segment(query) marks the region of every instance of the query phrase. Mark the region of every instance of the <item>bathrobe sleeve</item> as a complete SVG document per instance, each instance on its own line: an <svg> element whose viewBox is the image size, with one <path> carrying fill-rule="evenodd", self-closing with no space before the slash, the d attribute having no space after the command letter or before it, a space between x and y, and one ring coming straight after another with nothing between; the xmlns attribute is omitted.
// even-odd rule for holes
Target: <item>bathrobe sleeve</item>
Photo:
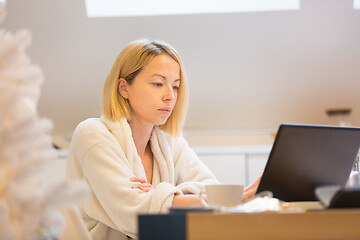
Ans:
<svg viewBox="0 0 360 240"><path fill-rule="evenodd" d="M195 152L190 148L187 142L183 137L173 139L173 145L175 172L175 182L178 188L185 194L199 194L203 188L205 184L220 184L220 183L203 162L199 158Z"/></svg>
<svg viewBox="0 0 360 240"><path fill-rule="evenodd" d="M90 184L93 196L90 201L83 206L83 212L91 218L100 222L114 229L136 238L137 228L137 213L158 213L167 211L172 204L173 197L175 193L181 193L176 187L169 183L164 182L157 185L156 188L148 192L144 192L140 190L130 188L135 184L128 179L135 176L133 170L133 165L127 159L124 152L116 140L103 124L80 124L76 130L73 137L68 159L68 175L73 177L82 178ZM71 149L77 149L73 152Z"/></svg>

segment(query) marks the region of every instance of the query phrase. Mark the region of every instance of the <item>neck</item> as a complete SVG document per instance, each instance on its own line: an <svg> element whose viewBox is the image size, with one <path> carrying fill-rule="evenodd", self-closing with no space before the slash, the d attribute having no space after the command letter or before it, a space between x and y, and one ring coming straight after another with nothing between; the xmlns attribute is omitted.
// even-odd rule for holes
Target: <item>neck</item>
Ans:
<svg viewBox="0 0 360 240"><path fill-rule="evenodd" d="M132 119L129 123L132 132L132 136L139 156L142 157L144 154L149 142L151 134L152 131L154 126L149 124L141 124L136 121L136 119Z"/></svg>

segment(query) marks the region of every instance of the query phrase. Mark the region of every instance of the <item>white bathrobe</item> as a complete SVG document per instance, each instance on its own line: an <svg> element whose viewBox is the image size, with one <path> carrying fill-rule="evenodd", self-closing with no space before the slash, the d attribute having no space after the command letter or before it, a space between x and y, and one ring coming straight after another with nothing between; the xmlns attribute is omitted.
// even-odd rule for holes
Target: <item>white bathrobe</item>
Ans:
<svg viewBox="0 0 360 240"><path fill-rule="evenodd" d="M154 189L148 192L130 188L136 183L129 181L133 176L147 178L133 140L130 127L125 118L115 123L101 116L101 119L88 119L79 124L74 133L67 161L67 175L72 178L84 179L88 183L92 191L91 200L85 204L81 210L84 219L93 239L98 240L127 239L126 235L137 239L137 214L142 213L164 213L170 208L175 194L198 194L205 184L215 184L220 183L190 148L183 137L175 138L155 127L150 138L150 144L154 159L152 184Z"/></svg>

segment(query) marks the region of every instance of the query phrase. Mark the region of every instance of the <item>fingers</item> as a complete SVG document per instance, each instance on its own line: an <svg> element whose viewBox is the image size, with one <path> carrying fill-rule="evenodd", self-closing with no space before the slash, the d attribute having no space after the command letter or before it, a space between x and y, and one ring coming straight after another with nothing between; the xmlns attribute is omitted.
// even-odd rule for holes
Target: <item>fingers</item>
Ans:
<svg viewBox="0 0 360 240"><path fill-rule="evenodd" d="M152 187L152 185L150 183L146 182L147 183L142 183L133 185L132 188L148 187Z"/></svg>
<svg viewBox="0 0 360 240"><path fill-rule="evenodd" d="M144 192L148 192L153 189L153 187L150 183L146 181L146 179L139 177L134 177L130 179L130 181L138 183L134 185L133 184L132 189L138 189Z"/></svg>
<svg viewBox="0 0 360 240"><path fill-rule="evenodd" d="M262 178L263 174L262 172L255 182L258 186Z"/></svg>
<svg viewBox="0 0 360 240"><path fill-rule="evenodd" d="M262 175L261 173L260 177L257 178L256 181L244 189L243 198L243 200L246 200L252 197L256 194L257 189L261 180Z"/></svg>
<svg viewBox="0 0 360 240"><path fill-rule="evenodd" d="M139 189L145 192L149 192L152 188L153 187L140 187Z"/></svg>
<svg viewBox="0 0 360 240"><path fill-rule="evenodd" d="M249 191L253 190L255 193L260 183L262 177L262 173L252 184L247 187L246 187L244 191Z"/></svg>
<svg viewBox="0 0 360 240"><path fill-rule="evenodd" d="M145 185L147 186L140 185L136 185L132 186L132 189L138 189L145 192L148 192L153 189L153 186L150 184L149 186Z"/></svg>
<svg viewBox="0 0 360 240"><path fill-rule="evenodd" d="M253 183L246 188L246 189L255 188L257 189L258 185L259 186L261 179L262 175L256 179Z"/></svg>
<svg viewBox="0 0 360 240"><path fill-rule="evenodd" d="M140 177L134 177L130 179L130 181L135 182L145 183L148 181L144 178Z"/></svg>
<svg viewBox="0 0 360 240"><path fill-rule="evenodd" d="M254 196L256 192L257 188L253 188L249 187L245 189L243 195L243 201L245 201Z"/></svg>
<svg viewBox="0 0 360 240"><path fill-rule="evenodd" d="M255 190L256 192L258 185L259 184L254 183L250 185L244 189L244 192L248 192L253 191Z"/></svg>

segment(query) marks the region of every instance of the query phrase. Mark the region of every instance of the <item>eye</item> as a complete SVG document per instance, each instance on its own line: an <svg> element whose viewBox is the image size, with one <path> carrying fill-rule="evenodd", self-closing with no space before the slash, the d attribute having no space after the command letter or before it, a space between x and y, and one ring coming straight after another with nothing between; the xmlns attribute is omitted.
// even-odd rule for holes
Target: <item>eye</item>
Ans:
<svg viewBox="0 0 360 240"><path fill-rule="evenodd" d="M174 91L175 90L178 90L179 88L179 86L173 86Z"/></svg>
<svg viewBox="0 0 360 240"><path fill-rule="evenodd" d="M153 83L153 85L158 87L162 86L162 83Z"/></svg>

